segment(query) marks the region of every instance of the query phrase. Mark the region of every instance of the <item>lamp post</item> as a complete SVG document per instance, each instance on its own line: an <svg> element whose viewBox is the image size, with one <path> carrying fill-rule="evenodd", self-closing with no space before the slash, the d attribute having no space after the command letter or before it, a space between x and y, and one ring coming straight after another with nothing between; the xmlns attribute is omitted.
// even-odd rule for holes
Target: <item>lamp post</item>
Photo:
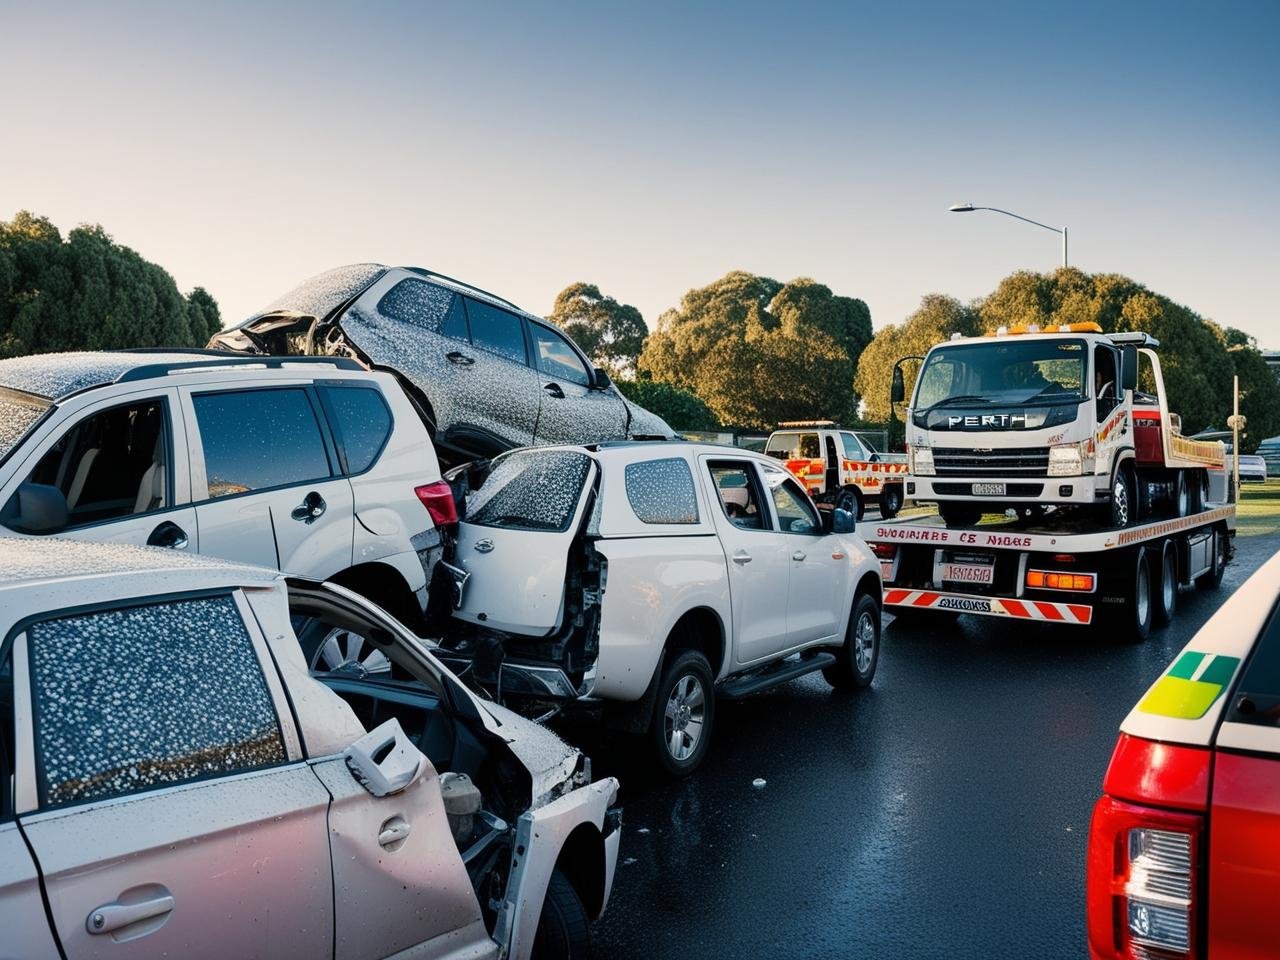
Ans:
<svg viewBox="0 0 1280 960"><path fill-rule="evenodd" d="M971 203L953 204L948 211L957 213L972 212L982 210L1000 213L1060 234L1062 238L1062 267L1068 266L1068 232L1067 227L1057 228L1022 216L1003 209L981 206L975 206Z"/></svg>

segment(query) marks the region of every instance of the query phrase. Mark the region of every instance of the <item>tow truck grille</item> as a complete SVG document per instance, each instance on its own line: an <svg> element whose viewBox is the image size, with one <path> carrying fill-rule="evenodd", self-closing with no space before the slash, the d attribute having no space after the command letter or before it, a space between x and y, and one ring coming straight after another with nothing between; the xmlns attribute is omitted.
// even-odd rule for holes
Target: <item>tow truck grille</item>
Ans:
<svg viewBox="0 0 1280 960"><path fill-rule="evenodd" d="M935 447L932 452L937 476L1001 476L1044 477L1047 473L1049 453L1047 447L1009 448L981 451L968 448L941 448Z"/></svg>

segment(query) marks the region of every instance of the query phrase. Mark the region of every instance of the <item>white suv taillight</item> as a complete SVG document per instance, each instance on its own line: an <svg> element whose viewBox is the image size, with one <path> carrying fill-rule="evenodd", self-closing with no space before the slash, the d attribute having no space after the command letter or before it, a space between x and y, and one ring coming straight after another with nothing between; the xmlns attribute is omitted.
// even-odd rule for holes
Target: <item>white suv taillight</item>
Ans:
<svg viewBox="0 0 1280 960"><path fill-rule="evenodd" d="M414 492L428 511L435 525L439 527L456 524L458 520L457 509L452 489L446 481L441 480L430 484L416 487Z"/></svg>
<svg viewBox="0 0 1280 960"><path fill-rule="evenodd" d="M1187 955L1190 950L1192 894L1192 837L1190 833L1144 827L1128 829L1128 878L1125 884L1126 909L1129 937L1132 944Z"/></svg>

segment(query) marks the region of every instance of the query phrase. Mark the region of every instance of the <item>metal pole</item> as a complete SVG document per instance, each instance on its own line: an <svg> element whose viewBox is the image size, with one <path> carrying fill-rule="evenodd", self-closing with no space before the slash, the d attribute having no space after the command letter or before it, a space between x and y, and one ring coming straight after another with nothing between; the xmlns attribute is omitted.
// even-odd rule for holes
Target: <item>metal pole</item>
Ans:
<svg viewBox="0 0 1280 960"><path fill-rule="evenodd" d="M1234 502L1239 503L1240 495L1239 454L1240 433L1239 426L1239 378L1236 374L1233 378L1233 468Z"/></svg>
<svg viewBox="0 0 1280 960"><path fill-rule="evenodd" d="M1062 252L1063 260L1062 264L1065 269L1068 265L1068 232L1066 227L1064 226L1061 231L1062 235Z"/></svg>

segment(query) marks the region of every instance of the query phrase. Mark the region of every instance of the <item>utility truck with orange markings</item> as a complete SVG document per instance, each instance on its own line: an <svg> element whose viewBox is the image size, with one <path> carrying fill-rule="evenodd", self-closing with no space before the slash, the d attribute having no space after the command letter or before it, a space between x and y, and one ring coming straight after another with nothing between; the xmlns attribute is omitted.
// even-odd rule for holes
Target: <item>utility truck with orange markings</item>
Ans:
<svg viewBox="0 0 1280 960"><path fill-rule="evenodd" d="M874 449L863 437L828 420L783 422L768 438L764 452L784 464L817 503L847 510L857 519L862 520L867 505L876 504L882 518L893 518L901 509L907 464L905 455L885 453Z"/></svg>
<svg viewBox="0 0 1280 960"><path fill-rule="evenodd" d="M1095 324L1059 327L1052 330L998 331L995 336L952 340L932 348L923 359L906 419L910 467L905 479L906 497L939 505L939 514L858 524L858 532L881 560L885 610L901 618L962 614L1077 625L1107 625L1117 639L1140 640L1173 618L1179 593L1194 586L1217 588L1230 555L1236 515L1222 445L1183 438L1177 416L1169 411L1154 340L1142 333L1103 335ZM893 377L893 401L904 398L901 360Z"/></svg>

